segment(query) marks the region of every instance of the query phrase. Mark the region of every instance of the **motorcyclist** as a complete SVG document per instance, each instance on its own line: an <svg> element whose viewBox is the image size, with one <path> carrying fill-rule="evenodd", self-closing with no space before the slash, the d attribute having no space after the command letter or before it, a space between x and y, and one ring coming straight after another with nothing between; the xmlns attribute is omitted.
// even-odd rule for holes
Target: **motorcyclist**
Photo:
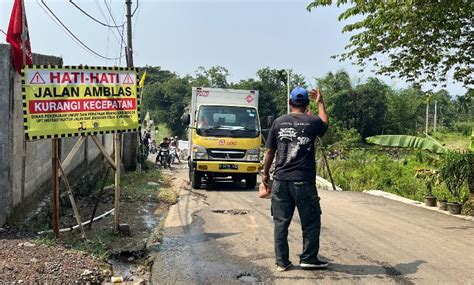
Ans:
<svg viewBox="0 0 474 285"><path fill-rule="evenodd" d="M168 138L166 137L164 137L162 141L160 143L158 147L158 154L156 158L156 165L159 161L161 156L161 152L163 148L169 148L170 144L170 142Z"/></svg>
<svg viewBox="0 0 474 285"><path fill-rule="evenodd" d="M174 147L175 155L176 159L177 157L178 163L181 163L178 153L179 153L179 143L178 136L175 136L173 140L171 141L170 146L173 147Z"/></svg>

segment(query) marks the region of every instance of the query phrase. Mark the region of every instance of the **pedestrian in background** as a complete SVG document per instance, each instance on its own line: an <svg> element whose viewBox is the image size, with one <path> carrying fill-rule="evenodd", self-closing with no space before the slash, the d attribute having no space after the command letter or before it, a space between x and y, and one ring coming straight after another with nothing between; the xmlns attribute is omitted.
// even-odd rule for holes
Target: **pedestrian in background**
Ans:
<svg viewBox="0 0 474 285"><path fill-rule="evenodd" d="M322 137L328 128L328 117L325 111L324 102L319 90L313 90L309 93L305 88L297 87L291 91L289 101L291 113L277 118L272 125L267 141L267 149L262 177L262 182L267 188L270 179L269 172L270 168L277 152L272 188L267 190L272 192L272 214L274 222L274 243L276 259L277 271L284 271L292 266L289 256L288 237L288 230L296 207L299 213L303 234L303 251L300 257L300 267L304 269L322 268L327 267L328 263L318 259L321 222L321 211L318 193L315 185L316 175L315 144L316 137ZM318 108L319 116L312 116L307 110L311 99L315 101Z"/></svg>

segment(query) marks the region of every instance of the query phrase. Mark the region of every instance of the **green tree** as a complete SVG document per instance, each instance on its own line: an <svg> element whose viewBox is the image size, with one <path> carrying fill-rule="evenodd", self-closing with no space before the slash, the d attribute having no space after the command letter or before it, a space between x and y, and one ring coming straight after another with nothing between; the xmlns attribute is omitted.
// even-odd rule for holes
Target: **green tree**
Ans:
<svg viewBox="0 0 474 285"><path fill-rule="evenodd" d="M384 133L387 134L416 134L417 128L420 124L418 115L419 109L423 107L423 99L424 93L420 90L416 88L409 88L389 93L387 103L387 114L385 122Z"/></svg>
<svg viewBox="0 0 474 285"><path fill-rule="evenodd" d="M185 108L189 104L191 96L191 87L190 82L192 78L188 76L182 77L182 78L173 73L172 76L163 81L159 81L145 86L142 102L143 108L143 112L149 111L153 119L156 124L163 123L171 130L173 130L173 135L183 136L187 127L181 122L180 118L184 112Z"/></svg>
<svg viewBox="0 0 474 285"><path fill-rule="evenodd" d="M224 88L228 88L229 84L227 81L229 74L228 70L224 67L220 66L216 66L206 69L201 66L195 71L196 77L192 85L196 87L201 86L201 87Z"/></svg>
<svg viewBox="0 0 474 285"><path fill-rule="evenodd" d="M354 23L346 24L342 31L352 34L350 41L346 48L346 52L340 55L341 60L351 59L363 68L372 63L380 74L399 76L409 81L426 82L441 82L445 84L452 70L454 81L462 82L466 87L474 85L472 64L474 60L474 37L472 28L474 15L474 2L470 0L434 1L430 0L403 0L397 1L375 0L362 1L352 0L314 0L306 7L309 11L321 6L328 6L334 3L338 6L351 5L339 16L339 20L356 19Z"/></svg>
<svg viewBox="0 0 474 285"><path fill-rule="evenodd" d="M329 73L324 77L316 80L321 91L325 99L328 111L331 117L331 124L335 123L339 128L342 127L348 130L352 128L356 129L363 138L382 133L387 111L387 98L391 91L389 87L376 78L370 78L364 83L353 87L348 74L342 71L335 73Z"/></svg>
<svg viewBox="0 0 474 285"><path fill-rule="evenodd" d="M257 79L252 79L242 80L239 82L232 85L232 88L243 89L251 89L259 91L259 114L263 122L267 116L273 116L277 117L286 114L288 101L287 92L287 70L273 69L268 67L257 70ZM292 72L290 79L290 88L293 88L297 86L307 87L303 76Z"/></svg>

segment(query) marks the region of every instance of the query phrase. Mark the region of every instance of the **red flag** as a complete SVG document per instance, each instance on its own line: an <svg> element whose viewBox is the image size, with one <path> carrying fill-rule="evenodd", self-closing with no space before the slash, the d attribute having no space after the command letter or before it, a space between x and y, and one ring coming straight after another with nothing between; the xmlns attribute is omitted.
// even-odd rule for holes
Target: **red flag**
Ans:
<svg viewBox="0 0 474 285"><path fill-rule="evenodd" d="M10 44L12 48L12 59L14 68L20 73L23 65L23 60L22 35L24 36L25 48L25 65L32 65L32 58L30 42L27 23L26 18L26 13L24 17L23 16L23 8L22 0L15 0L12 11L6 39ZM26 20L23 26L23 17ZM25 28L23 31L23 27Z"/></svg>

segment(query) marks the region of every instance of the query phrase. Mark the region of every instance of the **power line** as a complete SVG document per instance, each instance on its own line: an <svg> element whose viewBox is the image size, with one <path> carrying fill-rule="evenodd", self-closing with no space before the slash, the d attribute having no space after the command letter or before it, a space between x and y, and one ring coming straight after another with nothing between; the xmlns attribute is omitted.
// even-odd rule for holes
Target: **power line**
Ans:
<svg viewBox="0 0 474 285"><path fill-rule="evenodd" d="M137 1L137 5L133 13L132 14L132 18L134 15L136 11L137 13L137 17L135 17L135 21L133 25L133 33L131 34L135 35L135 32L138 20L138 16L140 12L141 8L141 6L139 6L139 4L138 0Z"/></svg>
<svg viewBox="0 0 474 285"><path fill-rule="evenodd" d="M124 3L122 13L122 17L121 22L125 23L125 17L127 5L127 3ZM125 42L121 42L120 47L120 54L121 56L124 51L122 43L124 43ZM124 38L125 26L121 28L123 29L122 30L121 35L122 39ZM121 58L119 61L119 65L121 65ZM111 6L110 2L109 5Z"/></svg>
<svg viewBox="0 0 474 285"><path fill-rule="evenodd" d="M116 22L112 12L111 10L111 6L110 8L109 5L106 0L104 0L104 2L105 4L109 14L113 22L116 27L118 34L120 35L121 33L118 27L119 27ZM122 35L121 37L121 41L126 45L124 40ZM124 25L120 26L122 27L122 33L123 35L123 31Z"/></svg>
<svg viewBox="0 0 474 285"><path fill-rule="evenodd" d="M122 29L121 33L118 27L116 28L120 38L120 54L119 65L121 65L121 59L122 57L126 57L126 54L122 55L122 50L124 46L128 46L127 45L124 40L124 30L125 26L122 26ZM114 24L117 26L117 24L112 12L111 5L112 4L107 3L107 0L104 0L104 3L111 18Z"/></svg>
<svg viewBox="0 0 474 285"><path fill-rule="evenodd" d="M94 21L106 27L115 28L122 27L124 26L124 22L122 25L116 25L114 26L107 23L104 23L98 20L92 16L80 7L75 3L74 4L73 0L69 0L70 3L80 11Z"/></svg>
<svg viewBox="0 0 474 285"><path fill-rule="evenodd" d="M115 58L111 58L106 56L104 56L93 50L84 43L70 30L67 27L54 13L47 5L44 1L45 0L41 0L41 4L37 1L38 4L53 21L54 22L65 30L69 37L75 41L86 50L92 54L98 57L109 60L115 60L121 58L119 57Z"/></svg>
<svg viewBox="0 0 474 285"><path fill-rule="evenodd" d="M119 54L120 58L119 59L115 61L115 65L121 66L122 50L122 43L123 43L120 38L121 36L120 32L117 37L117 35L115 31L115 28L112 28L108 27L108 37L109 37L111 30L114 37L118 42L120 46ZM107 17L99 2L99 0L95 0L96 5L100 12L102 16L105 20L109 26L111 26L110 23L109 17ZM122 31L124 30L124 26L122 26ZM123 17L121 22L124 23ZM122 34L122 39L123 37L123 32Z"/></svg>
<svg viewBox="0 0 474 285"><path fill-rule="evenodd" d="M139 6L139 0L137 0L136 6L134 10L131 15L132 17L136 14L135 13L137 10Z"/></svg>

